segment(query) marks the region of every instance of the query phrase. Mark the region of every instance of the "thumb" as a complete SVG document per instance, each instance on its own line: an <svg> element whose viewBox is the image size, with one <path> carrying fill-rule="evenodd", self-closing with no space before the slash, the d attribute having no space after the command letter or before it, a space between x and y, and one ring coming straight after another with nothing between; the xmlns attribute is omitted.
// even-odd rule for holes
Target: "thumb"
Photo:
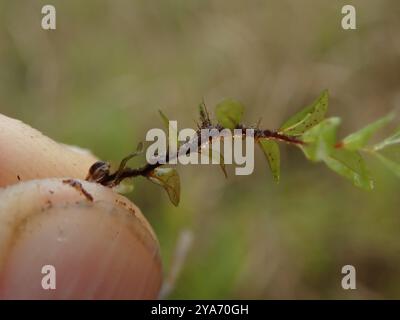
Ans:
<svg viewBox="0 0 400 320"><path fill-rule="evenodd" d="M150 298L156 297L160 287L162 273L158 242L152 229L137 207L125 198L102 186L96 184L64 178L62 177L85 178L89 168L96 160L92 155L63 146L23 123L0 114L0 186L9 186L0 190L0 298L28 298L32 299L49 298L55 299ZM51 278L52 274L42 274L42 268L47 265L54 267L55 277ZM49 282L55 279L55 289L48 288ZM45 179L57 176L57 179Z"/></svg>
<svg viewBox="0 0 400 320"><path fill-rule="evenodd" d="M7 187L0 194L0 299L115 299L156 298L161 282L161 266L158 243L152 229L142 215L139 209L125 198L104 187L91 183L68 179L47 179L30 181ZM50 266L51 270L46 270L43 266Z"/></svg>

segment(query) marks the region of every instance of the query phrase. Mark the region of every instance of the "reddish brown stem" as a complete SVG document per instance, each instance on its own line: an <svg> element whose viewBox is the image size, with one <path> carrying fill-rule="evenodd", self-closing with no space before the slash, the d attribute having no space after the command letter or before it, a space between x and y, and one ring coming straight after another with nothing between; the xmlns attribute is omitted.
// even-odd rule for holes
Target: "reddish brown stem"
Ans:
<svg viewBox="0 0 400 320"><path fill-rule="evenodd" d="M118 185L122 180L139 176L147 177L154 169L168 163L172 160L166 155L165 163L158 162L154 164L150 164L148 163L139 168L124 168L123 166L117 171L111 174L108 169L104 171L104 167L109 168L108 164L102 163L101 167L97 162L90 168L87 180L91 181L95 181L103 185L112 187ZM264 138L272 139L296 145L302 145L305 143L298 138L286 135L277 131L268 130L264 130L256 128L247 128L240 124L236 129L241 129L243 138L247 136L246 130L250 129L254 130L254 139L257 140ZM208 122L202 124L201 128L196 132L196 136L190 141L186 143L188 147L190 144L197 143L197 150L202 146L201 136L201 129L208 129L210 130L215 129L221 132L224 128L218 125L216 126L211 126ZM95 169L100 167L103 171L99 177L99 171Z"/></svg>

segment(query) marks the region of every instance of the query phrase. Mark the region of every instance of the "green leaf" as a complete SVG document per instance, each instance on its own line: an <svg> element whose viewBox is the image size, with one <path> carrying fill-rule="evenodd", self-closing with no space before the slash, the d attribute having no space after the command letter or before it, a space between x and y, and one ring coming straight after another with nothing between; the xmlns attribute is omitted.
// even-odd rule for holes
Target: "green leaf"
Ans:
<svg viewBox="0 0 400 320"><path fill-rule="evenodd" d="M180 199L180 179L178 173L175 169L171 168L164 168L158 167L160 168L156 168L147 176L150 181L163 187L166 191L172 203L176 206L178 206Z"/></svg>
<svg viewBox="0 0 400 320"><path fill-rule="evenodd" d="M319 97L310 105L294 115L285 122L281 127L279 131L286 134L286 135L297 136L302 134L316 125L321 122L324 118L328 108L328 91L324 90Z"/></svg>
<svg viewBox="0 0 400 320"><path fill-rule="evenodd" d="M169 130L169 121L170 121L164 113L160 110L159 109L159 113L165 126L168 131L168 140L169 146L174 144L174 142L176 146L179 147L178 134L177 130L174 129L176 128L171 127L171 130ZM171 132L171 136L170 134Z"/></svg>
<svg viewBox="0 0 400 320"><path fill-rule="evenodd" d="M377 156L378 159L390 170L398 176L400 177L399 172L400 174L400 143L398 144L386 144L386 146L378 151L373 152L373 155Z"/></svg>
<svg viewBox="0 0 400 320"><path fill-rule="evenodd" d="M212 148L212 146L208 143L207 143L201 147L197 153L198 154L205 159L206 159L206 155L204 153L208 148L208 153L209 163L218 163L226 179L228 177L225 164L223 155L218 151Z"/></svg>
<svg viewBox="0 0 400 320"><path fill-rule="evenodd" d="M393 119L393 114L390 114L370 124L358 131L347 136L343 141L343 147L349 150L358 150L362 148L366 145L373 134Z"/></svg>
<svg viewBox="0 0 400 320"><path fill-rule="evenodd" d="M136 151L130 154L123 159L122 160L120 164L118 170L117 168L115 180L118 181L125 167L129 160L141 154L144 150L144 146L143 142L139 142L137 146ZM119 193L128 193L133 190L133 181L132 184L132 190L128 191L118 191L120 189L117 189L118 194ZM128 190L128 186L124 187L122 185L120 190Z"/></svg>
<svg viewBox="0 0 400 320"><path fill-rule="evenodd" d="M339 118L333 117L335 118L329 118L324 120L320 123L309 130L303 135L302 139L305 144L301 146L302 149L307 158L313 161L320 161L325 159L334 149L336 141L336 134L337 128L340 123L341 122Z"/></svg>
<svg viewBox="0 0 400 320"><path fill-rule="evenodd" d="M240 122L242 118L244 111L244 106L239 102L235 100L231 99L226 99L217 104L216 109L216 116L219 124L225 128L232 129L236 128Z"/></svg>
<svg viewBox="0 0 400 320"><path fill-rule="evenodd" d="M369 190L373 189L373 181L370 177L364 161L360 154L357 152L344 149L334 150L328 158L327 156L324 160L327 166L334 171L340 175L350 180L356 186L364 189Z"/></svg>
<svg viewBox="0 0 400 320"><path fill-rule="evenodd" d="M221 170L222 170L225 177L225 178L229 178L228 177L224 161L224 159L223 155L219 152L210 148L209 151L209 157L212 163L213 159L214 159L218 160Z"/></svg>
<svg viewBox="0 0 400 320"><path fill-rule="evenodd" d="M398 128L393 135L392 135L381 142L375 145L373 149L374 151L378 151L383 149L389 146L400 144L400 128Z"/></svg>
<svg viewBox="0 0 400 320"><path fill-rule="evenodd" d="M375 156L390 170L398 177L400 178L400 163L398 163L378 153L374 153Z"/></svg>
<svg viewBox="0 0 400 320"><path fill-rule="evenodd" d="M264 154L268 161L270 169L274 178L276 182L279 182L280 178L280 152L278 144L274 141L264 138L262 138L258 140L258 144L259 144Z"/></svg>

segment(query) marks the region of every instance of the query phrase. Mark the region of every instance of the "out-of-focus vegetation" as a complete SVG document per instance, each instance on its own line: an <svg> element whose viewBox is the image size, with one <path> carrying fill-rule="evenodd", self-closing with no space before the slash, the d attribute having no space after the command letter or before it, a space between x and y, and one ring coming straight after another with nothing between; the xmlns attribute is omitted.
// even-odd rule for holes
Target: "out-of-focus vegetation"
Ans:
<svg viewBox="0 0 400 320"><path fill-rule="evenodd" d="M396 0L376 0L354 1L357 11L357 30L346 31L341 28L341 7L349 1L284 0L280 1L253 0L249 1L131 1L127 0L51 1L57 10L57 31L41 30L41 7L49 1L22 1L0 0L0 112L22 120L60 141L89 148L101 158L116 163L134 149L149 128L162 127L157 110L161 108L182 127L194 126L198 104L204 98L207 105L213 106L224 97L235 97L246 106L246 123L256 123L261 115L263 127L276 128L294 112L308 103L324 88L330 89L330 113L343 118L340 135L344 136L396 108L400 103L400 3ZM188 228L194 231L194 242L171 298L400 298L400 219L399 180L373 161L369 163L376 177L376 188L371 192L359 190L324 167L309 164L297 148L282 148L282 181L275 185L260 151L256 158L256 170L253 175L236 177L229 167L229 180L225 179L218 166L180 166L182 191L180 207L175 208L161 189L143 179L138 179L135 190L130 196L152 223L159 237L166 273L169 267L176 240L181 230ZM344 291L341 287L341 267L348 263L357 268L357 290ZM131 165L138 164L141 159L134 159Z"/></svg>

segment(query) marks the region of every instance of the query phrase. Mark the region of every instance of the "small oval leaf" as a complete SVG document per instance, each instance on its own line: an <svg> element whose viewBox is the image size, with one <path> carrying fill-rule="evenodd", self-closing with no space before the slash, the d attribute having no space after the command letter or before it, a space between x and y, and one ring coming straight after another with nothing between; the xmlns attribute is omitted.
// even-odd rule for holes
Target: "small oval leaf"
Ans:
<svg viewBox="0 0 400 320"><path fill-rule="evenodd" d="M280 177L280 152L278 144L274 141L264 138L258 139L258 143L262 150L269 164L269 166L275 181L279 183Z"/></svg>
<svg viewBox="0 0 400 320"><path fill-rule="evenodd" d="M398 163L386 157L381 154L377 153L375 153L375 154L380 161L391 171L398 177L400 178L400 163Z"/></svg>
<svg viewBox="0 0 400 320"><path fill-rule="evenodd" d="M396 175L400 178L400 144L394 143L396 144L388 144L383 148L378 151L380 152L373 152L374 155L390 170Z"/></svg>
<svg viewBox="0 0 400 320"><path fill-rule="evenodd" d="M343 140L343 147L349 150L358 150L362 148L366 145L373 134L393 119L393 114L390 114L370 124L356 132L349 135Z"/></svg>
<svg viewBox="0 0 400 320"><path fill-rule="evenodd" d="M205 157L204 158L206 161L208 156L208 163L215 164L219 164L222 171L226 179L227 177L228 179L224 158L221 152L215 149L213 149L211 144L209 143L205 143L207 144L202 145L198 152L197 153L201 158ZM208 151L208 155L205 155L206 151Z"/></svg>
<svg viewBox="0 0 400 320"><path fill-rule="evenodd" d="M360 154L355 151L351 151L344 149L334 150L328 158L327 156L324 160L327 166L334 171L340 175L350 180L356 186L368 190L372 190L374 186L373 181L370 177L364 161Z"/></svg>
<svg viewBox="0 0 400 320"><path fill-rule="evenodd" d="M314 101L311 105L305 108L288 119L281 127L279 131L286 134L286 135L297 136L302 134L316 125L321 122L324 118L328 108L328 91L324 90L321 94L318 99Z"/></svg>
<svg viewBox="0 0 400 320"><path fill-rule="evenodd" d="M226 99L217 104L216 109L216 116L219 124L224 128L233 129L237 127L241 120L244 112L244 106L239 102L235 100L231 99Z"/></svg>
<svg viewBox="0 0 400 320"><path fill-rule="evenodd" d="M341 122L339 118L329 118L324 120L320 123L308 131L303 135L302 139L305 144L301 147L303 151L307 158L313 161L320 161L330 155L334 148L336 141L336 134L337 128Z"/></svg>
<svg viewBox="0 0 400 320"><path fill-rule="evenodd" d="M219 152L210 147L209 150L209 157L211 161L211 163L218 163L226 179L228 177L225 164L223 155Z"/></svg>
<svg viewBox="0 0 400 320"><path fill-rule="evenodd" d="M159 167L154 169L147 177L150 181L163 187L166 191L172 203L176 206L178 206L180 199L180 180L178 172L172 168L163 168Z"/></svg>
<svg viewBox="0 0 400 320"><path fill-rule="evenodd" d="M136 151L130 154L123 159L122 160L120 164L118 170L117 168L115 180L119 182L119 178L122 174L125 167L129 160L141 154L144 150L144 146L143 142L139 142L137 146ZM117 192L122 193L127 193L131 191L121 192L117 191ZM121 187L121 190L128 190L125 188Z"/></svg>

